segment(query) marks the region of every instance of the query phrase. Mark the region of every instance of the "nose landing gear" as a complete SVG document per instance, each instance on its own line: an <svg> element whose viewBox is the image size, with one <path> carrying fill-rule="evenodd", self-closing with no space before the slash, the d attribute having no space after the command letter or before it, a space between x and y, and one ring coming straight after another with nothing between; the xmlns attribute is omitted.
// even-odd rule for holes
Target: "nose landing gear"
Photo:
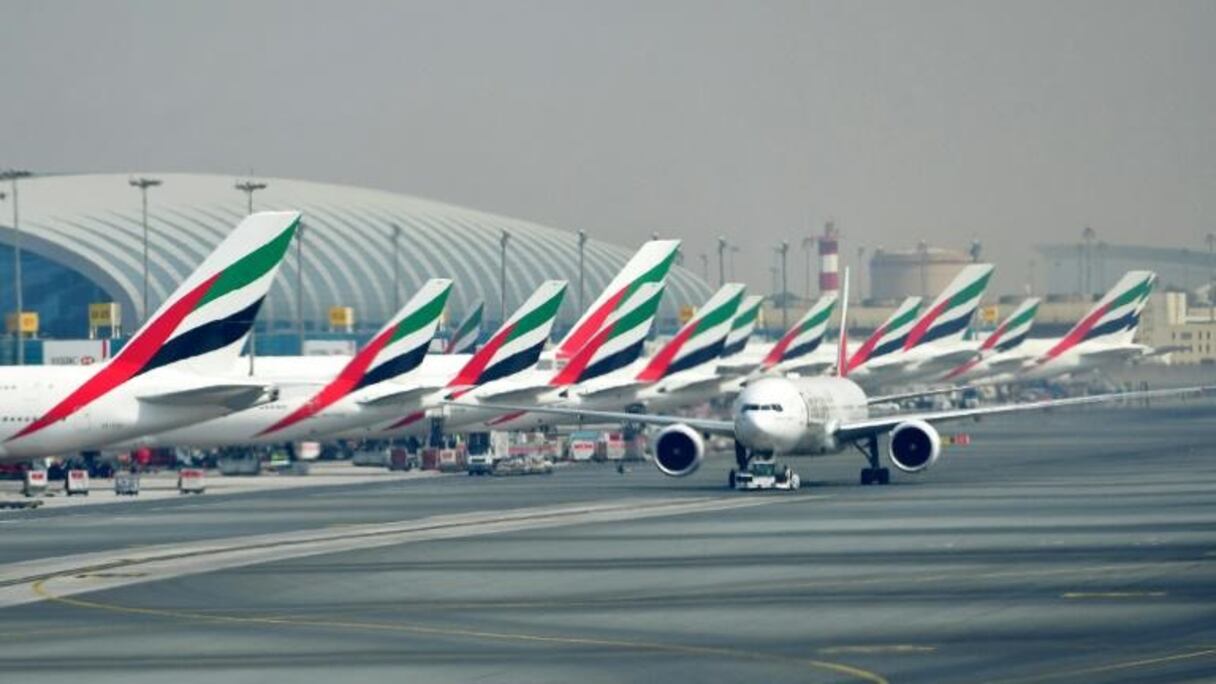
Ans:
<svg viewBox="0 0 1216 684"><path fill-rule="evenodd" d="M730 470L728 482L730 489L755 490L779 489L786 490L797 490L801 483L800 476L787 465L777 466L772 453L750 453L736 441L736 458L739 468Z"/></svg>

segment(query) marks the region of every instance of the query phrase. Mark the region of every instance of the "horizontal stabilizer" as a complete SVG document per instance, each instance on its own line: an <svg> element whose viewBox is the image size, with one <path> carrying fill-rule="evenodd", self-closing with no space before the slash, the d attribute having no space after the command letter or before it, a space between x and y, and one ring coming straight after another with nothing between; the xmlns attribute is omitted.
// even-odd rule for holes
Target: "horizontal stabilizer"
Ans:
<svg viewBox="0 0 1216 684"><path fill-rule="evenodd" d="M164 406L183 407L206 405L219 406L233 410L240 410L275 400L278 394L277 388L272 385L245 383L224 383L169 392L140 396L139 400L144 403Z"/></svg>
<svg viewBox="0 0 1216 684"><path fill-rule="evenodd" d="M445 387L441 384L403 387L398 388L388 387L382 387L374 393L364 393L358 401L360 405L367 407L381 407L405 405L409 405L414 403L431 393L438 391Z"/></svg>

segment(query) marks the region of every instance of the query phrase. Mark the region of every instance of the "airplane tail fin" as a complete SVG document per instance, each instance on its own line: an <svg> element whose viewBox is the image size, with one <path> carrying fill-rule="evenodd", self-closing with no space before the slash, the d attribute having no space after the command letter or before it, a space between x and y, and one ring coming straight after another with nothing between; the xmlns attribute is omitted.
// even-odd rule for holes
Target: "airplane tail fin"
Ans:
<svg viewBox="0 0 1216 684"><path fill-rule="evenodd" d="M562 361L571 359L603 328L614 312L634 294L640 286L646 283L663 282L674 262L680 244L680 240L653 240L644 244L620 271L556 347L556 357Z"/></svg>
<svg viewBox="0 0 1216 684"><path fill-rule="evenodd" d="M980 348L981 353L1003 352L1014 348L1021 344L1026 338L1033 325L1041 300L1035 296L1025 300L981 343Z"/></svg>
<svg viewBox="0 0 1216 684"><path fill-rule="evenodd" d="M1081 342L1101 339L1113 342L1130 342L1135 333L1142 313L1156 280L1156 273L1149 271L1130 271L1123 276L1089 311L1073 328L1039 359L1042 362L1058 356Z"/></svg>
<svg viewBox="0 0 1216 684"><path fill-rule="evenodd" d="M922 298L918 296L911 296L904 299L896 309L860 346L850 357L846 365L848 370L852 370L874 359L882 357L902 349L908 335L916 321L922 304Z"/></svg>
<svg viewBox="0 0 1216 684"><path fill-rule="evenodd" d="M721 287L679 331L650 360L637 376L637 381L654 382L674 373L692 368L711 361L720 356L731 329L731 324L745 293L745 286L740 283L727 283Z"/></svg>
<svg viewBox="0 0 1216 684"><path fill-rule="evenodd" d="M478 301L453 332L452 336L444 350L448 354L471 354L475 349L481 333L484 308L484 301Z"/></svg>
<svg viewBox="0 0 1216 684"><path fill-rule="evenodd" d="M413 370L421 364L430 346L451 289L452 281L448 279L430 279L402 308L393 318L388 321L352 359L339 375L349 374L355 384L351 391L397 377Z"/></svg>
<svg viewBox="0 0 1216 684"><path fill-rule="evenodd" d="M964 268L940 294L916 322L909 333L904 345L905 350L933 342L960 340L965 333L987 287L994 268L993 264L970 264Z"/></svg>
<svg viewBox="0 0 1216 684"><path fill-rule="evenodd" d="M299 225L300 212L259 212L246 217L166 300L107 365L119 368L129 377L170 365L197 373L214 374L230 372L235 366L245 341L252 329L256 316Z"/></svg>
<svg viewBox="0 0 1216 684"><path fill-rule="evenodd" d="M764 298L759 295L750 295L743 299L731 324L731 328L721 354L721 358L726 358L741 352L746 346L757 325L759 312Z"/></svg>
<svg viewBox="0 0 1216 684"><path fill-rule="evenodd" d="M822 342L833 310L837 302L837 294L829 293L822 296L810 307L806 313L792 325L773 346L762 361L762 367L768 369L786 361L792 360L814 352Z"/></svg>
<svg viewBox="0 0 1216 684"><path fill-rule="evenodd" d="M627 366L639 358L658 311L665 285L661 282L647 282L635 289L628 298L617 306L613 314L600 329L566 365L551 378L549 384L553 386L566 386L586 381Z"/></svg>
<svg viewBox="0 0 1216 684"><path fill-rule="evenodd" d="M536 364L550 334L567 287L567 282L563 280L550 280L541 284L521 307L517 309L473 356L448 384L449 387L474 386L512 375Z"/></svg>

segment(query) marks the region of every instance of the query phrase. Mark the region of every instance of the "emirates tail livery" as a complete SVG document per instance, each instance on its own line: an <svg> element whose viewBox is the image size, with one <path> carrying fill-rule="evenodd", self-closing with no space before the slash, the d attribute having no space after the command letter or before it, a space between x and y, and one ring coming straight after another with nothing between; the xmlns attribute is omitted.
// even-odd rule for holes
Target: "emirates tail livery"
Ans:
<svg viewBox="0 0 1216 684"><path fill-rule="evenodd" d="M258 311L299 224L299 212L260 212L247 217L153 314L116 356L101 365L88 367L6 367L0 390L0 459L11 461L88 450L133 437L195 423L238 411L274 397L275 387L242 374L237 362Z"/></svg>
<svg viewBox="0 0 1216 684"><path fill-rule="evenodd" d="M705 419L659 414L596 410L563 406L498 406L505 410L523 410L550 413L568 419L648 424L660 428L652 440L655 467L665 474L676 477L689 475L699 469L706 452L706 434L733 438L738 470L731 470L728 481L732 487L751 479L753 472L774 473L776 457L831 455L856 448L867 460L859 478L862 485L889 483L890 470L881 465L880 437L888 441L887 460L899 471L918 474L932 467L941 453L941 439L935 425L985 416L1024 413L1074 406L1116 402L1128 399L1181 397L1213 391L1213 386L1110 394L1018 404L875 416L868 415L871 402L864 389L847 377L848 363L841 364L837 376L760 378L743 389L733 405L728 419ZM787 488L796 488L800 480L788 469L781 477ZM844 357L845 343L842 323L840 350ZM1095 327L1107 321L1105 314L1098 317ZM1105 311L1116 310L1115 299ZM844 288L847 302L847 270Z"/></svg>
<svg viewBox="0 0 1216 684"><path fill-rule="evenodd" d="M537 398L538 403L610 408L618 408L684 400L675 398L708 384L716 385L722 381L710 365L720 354L731 328L731 323L744 294L744 284L727 283L714 294L680 330L651 357L612 373L589 378L585 371L578 374L559 373L551 383L556 389ZM537 429L565 422L547 414L510 413L487 421L483 427L499 430ZM564 370L596 367L605 350L600 337L587 344ZM650 315L644 325L648 331L654 313L648 310ZM487 402L500 401L498 397L478 397Z"/></svg>
<svg viewBox="0 0 1216 684"><path fill-rule="evenodd" d="M330 436L349 438L391 439L424 434L429 428L425 420L428 410L441 407L443 400L464 395L488 383L503 382L527 370L536 364L549 338L567 288L567 281L551 280L543 283L502 325L477 352L471 355L442 354L430 356L418 373L406 382L388 383L364 396L361 401L365 405L390 414L354 429L335 433Z"/></svg>
<svg viewBox="0 0 1216 684"><path fill-rule="evenodd" d="M1039 298L1033 297L1025 300L990 334L979 344L977 356L961 364L940 379L953 383L968 382L1006 372L1016 371L1024 362L1026 358L1021 346L1026 340L1031 329L1041 301Z"/></svg>
<svg viewBox="0 0 1216 684"><path fill-rule="evenodd" d="M730 331L722 351L721 358L723 362L729 359L741 359L747 355L747 346L757 325L764 298L759 295L749 295L742 301L732 322ZM724 363L719 363L720 369Z"/></svg>
<svg viewBox="0 0 1216 684"><path fill-rule="evenodd" d="M680 244L680 240L653 240L644 244L628 262L575 324L565 337L556 345L555 354L559 362L564 362L574 357L605 325L619 307L631 298L642 285L649 283L663 283L674 261Z"/></svg>
<svg viewBox="0 0 1216 684"><path fill-rule="evenodd" d="M306 368L308 361L297 356L295 365L299 368L294 375L269 377L280 387L280 395L275 401L213 420L146 437L138 442L144 445L211 447L230 445L281 443L317 438L336 431L391 417L387 409L377 412L359 400L395 380L412 372L422 364L435 333L452 285L448 279L431 279L335 374L318 383L316 376Z"/></svg>
<svg viewBox="0 0 1216 684"><path fill-rule="evenodd" d="M731 346L729 341L717 366L718 372L724 375L738 376L753 373L816 373L825 370L835 362L834 352L825 357L820 352L823 339L834 308L837 302L837 294L829 293L819 298L782 336L779 340L766 348L754 347L727 354ZM745 311L746 301L740 308L741 316Z"/></svg>
<svg viewBox="0 0 1216 684"><path fill-rule="evenodd" d="M884 356L874 356L875 349L864 345L849 359L847 373L854 382L869 387L899 385L943 374L978 355L976 344L963 340L989 282L994 267L990 264L970 264L963 269L911 326L900 348Z"/></svg>
<svg viewBox="0 0 1216 684"><path fill-rule="evenodd" d="M479 300L453 332L452 336L444 350L447 354L470 354L474 352L481 333L484 308L484 302Z"/></svg>
<svg viewBox="0 0 1216 684"><path fill-rule="evenodd" d="M1064 337L1056 339L1032 339L1021 345L1026 355L1016 378L1027 380L1041 379L1090 372L1152 354L1153 348L1133 342L1143 312L1156 281L1156 273L1149 271L1130 271L1121 278Z"/></svg>
<svg viewBox="0 0 1216 684"><path fill-rule="evenodd" d="M665 285L660 282L649 282L638 285L627 298L620 302L598 332L559 371L534 369L526 373L486 384L460 395L462 406L444 407L446 427L456 429L463 427L480 430L501 429L523 415L503 415L500 411L478 409L478 403L494 401L550 401L573 386L609 375L632 364L640 357L659 307Z"/></svg>

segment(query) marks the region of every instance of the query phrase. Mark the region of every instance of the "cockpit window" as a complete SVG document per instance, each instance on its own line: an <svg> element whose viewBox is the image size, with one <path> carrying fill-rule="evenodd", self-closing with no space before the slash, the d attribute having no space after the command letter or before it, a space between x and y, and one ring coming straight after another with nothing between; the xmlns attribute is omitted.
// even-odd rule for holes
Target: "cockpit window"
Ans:
<svg viewBox="0 0 1216 684"><path fill-rule="evenodd" d="M783 412L783 407L779 404L767 404L763 405L755 404L744 404L742 408L742 412L759 411L766 411Z"/></svg>

